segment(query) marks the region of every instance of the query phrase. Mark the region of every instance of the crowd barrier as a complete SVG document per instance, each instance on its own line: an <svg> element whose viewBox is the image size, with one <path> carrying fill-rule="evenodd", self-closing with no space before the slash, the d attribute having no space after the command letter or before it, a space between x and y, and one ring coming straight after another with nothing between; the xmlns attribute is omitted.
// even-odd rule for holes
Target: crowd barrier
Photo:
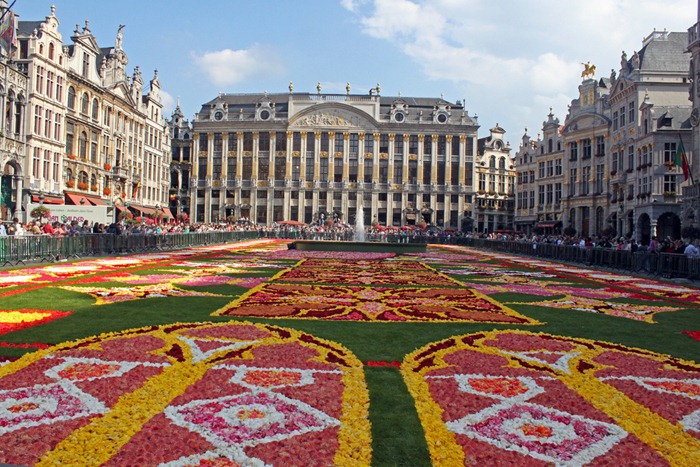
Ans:
<svg viewBox="0 0 700 467"><path fill-rule="evenodd" d="M10 236L0 237L0 266L26 264L30 262L53 262L64 259L74 259L92 256L100 256L122 254L134 254L187 248L212 244L221 244L259 237L258 231L212 231L210 232L174 234L160 235L130 235L90 234L68 237L32 236Z"/></svg>
<svg viewBox="0 0 700 467"><path fill-rule="evenodd" d="M592 267L615 270L623 272L648 274L666 278L684 278L694 280L700 279L700 259L694 258L689 258L682 254L641 251L634 252L607 248L568 246L553 244L509 241L454 237L447 242L488 250L533 257L561 262L572 263ZM445 243L444 239L439 242Z"/></svg>
<svg viewBox="0 0 700 467"><path fill-rule="evenodd" d="M52 262L64 259L173 250L212 244L220 244L261 237L273 238L346 241L354 240L353 233L337 233L331 232L315 233L273 230L269 231L219 231L158 235L129 235L89 234L70 237L28 236L12 236L0 237L0 266L26 264L30 262ZM687 258L684 254L636 252L606 248L585 248L552 244L509 241L451 236L441 236L390 234L366 234L366 241L414 243L456 244L505 253L536 257L556 261L634 273L641 272L668 278L700 279L700 259Z"/></svg>

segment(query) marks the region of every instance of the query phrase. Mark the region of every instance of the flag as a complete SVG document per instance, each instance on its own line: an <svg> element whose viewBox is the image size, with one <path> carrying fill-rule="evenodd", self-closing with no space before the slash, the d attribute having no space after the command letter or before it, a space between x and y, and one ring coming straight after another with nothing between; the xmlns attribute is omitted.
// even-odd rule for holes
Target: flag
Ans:
<svg viewBox="0 0 700 467"><path fill-rule="evenodd" d="M684 180L688 180L690 177L690 170L684 149L682 141L679 141L676 152L674 160L674 164L682 168L684 176Z"/></svg>
<svg viewBox="0 0 700 467"><path fill-rule="evenodd" d="M0 45L9 53L11 50L11 48L14 44L14 37L15 31L14 27L15 23L15 19L14 15L11 10L6 10L6 11L2 18L2 21L0 21Z"/></svg>
<svg viewBox="0 0 700 467"><path fill-rule="evenodd" d="M136 197L140 188L140 182L137 182L137 183L134 187L132 194L132 197Z"/></svg>

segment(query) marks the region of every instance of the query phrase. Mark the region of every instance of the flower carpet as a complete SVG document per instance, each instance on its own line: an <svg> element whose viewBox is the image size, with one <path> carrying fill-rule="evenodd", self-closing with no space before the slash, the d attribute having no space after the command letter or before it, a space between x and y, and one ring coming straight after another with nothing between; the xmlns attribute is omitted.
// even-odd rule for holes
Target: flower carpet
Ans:
<svg viewBox="0 0 700 467"><path fill-rule="evenodd" d="M496 331L454 337L419 349L405 358L402 371L410 391L414 395L427 436L433 462L437 465L491 464L536 465L538 461L559 465L582 465L590 463L627 464L633 458L646 465L697 465L700 461L700 365L641 350L599 342L518 331Z"/></svg>
<svg viewBox="0 0 700 467"><path fill-rule="evenodd" d="M418 254L289 251L286 240L258 240L163 253L85 260L0 270L0 464L27 465L249 466L368 465L700 465L700 295L692 283L678 284L449 245L433 246Z"/></svg>

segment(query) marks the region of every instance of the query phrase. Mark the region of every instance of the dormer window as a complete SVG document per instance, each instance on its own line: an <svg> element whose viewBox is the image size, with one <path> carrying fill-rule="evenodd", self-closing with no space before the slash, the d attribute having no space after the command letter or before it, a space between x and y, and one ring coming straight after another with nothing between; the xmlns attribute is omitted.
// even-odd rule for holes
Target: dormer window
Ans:
<svg viewBox="0 0 700 467"><path fill-rule="evenodd" d="M90 56L87 52L83 52L82 74L83 77L88 77L89 72L90 60Z"/></svg>

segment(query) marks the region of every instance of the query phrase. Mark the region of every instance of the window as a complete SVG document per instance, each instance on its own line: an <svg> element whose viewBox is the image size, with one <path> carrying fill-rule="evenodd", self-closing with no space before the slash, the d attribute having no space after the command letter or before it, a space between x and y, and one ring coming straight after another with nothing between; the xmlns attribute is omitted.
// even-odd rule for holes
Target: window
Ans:
<svg viewBox="0 0 700 467"><path fill-rule="evenodd" d="M58 102L62 101L63 83L63 77L58 76L57 78L56 76L56 95L55 97Z"/></svg>
<svg viewBox="0 0 700 467"><path fill-rule="evenodd" d="M82 76L84 77L88 77L90 64L90 56L87 52L83 52L82 71Z"/></svg>
<svg viewBox="0 0 700 467"><path fill-rule="evenodd" d="M618 114L619 116L618 111L614 111L616 112L613 112L613 131L617 130L618 128L618 120L619 122Z"/></svg>
<svg viewBox="0 0 700 467"><path fill-rule="evenodd" d="M352 133L351 135L350 133L349 146L349 150L351 155L357 155L359 150L359 135L356 133Z"/></svg>
<svg viewBox="0 0 700 467"><path fill-rule="evenodd" d="M540 179L544 179L545 175L545 162L539 162L538 167L538 176Z"/></svg>
<svg viewBox="0 0 700 467"><path fill-rule="evenodd" d="M45 112L44 134L45 138L51 138L51 132L53 124L52 119L53 115L52 111L47 109Z"/></svg>
<svg viewBox="0 0 700 467"><path fill-rule="evenodd" d="M374 143L374 139L372 134L365 134L365 149L364 147L365 152L373 153Z"/></svg>
<svg viewBox="0 0 700 467"><path fill-rule="evenodd" d="M88 93L83 93L81 100L81 113L84 115L88 115L89 105L89 98L87 94Z"/></svg>
<svg viewBox="0 0 700 467"><path fill-rule="evenodd" d="M619 115L619 123L620 127L624 127L626 124L626 108L627 107L623 106L620 108Z"/></svg>
<svg viewBox="0 0 700 467"><path fill-rule="evenodd" d="M394 154L398 155L402 155L404 150L404 140L403 135L397 135L395 136L394 149Z"/></svg>
<svg viewBox="0 0 700 467"><path fill-rule="evenodd" d="M47 71L46 93L48 98L53 98L54 86L54 73L50 71Z"/></svg>
<svg viewBox="0 0 700 467"><path fill-rule="evenodd" d="M550 160L546 161L546 176L548 177L552 177L554 174L554 162L553 160Z"/></svg>
<svg viewBox="0 0 700 467"><path fill-rule="evenodd" d="M49 45L49 50L48 57L51 61L52 60L54 59L55 47L53 42L52 41Z"/></svg>
<svg viewBox="0 0 700 467"><path fill-rule="evenodd" d="M66 153L71 155L74 154L74 126L72 122L67 122L66 129Z"/></svg>
<svg viewBox="0 0 700 467"><path fill-rule="evenodd" d="M36 70L36 84L35 88L36 92L40 94L43 93L44 68L40 66L38 66Z"/></svg>
<svg viewBox="0 0 700 467"><path fill-rule="evenodd" d="M630 124L634 124L635 122L635 111L634 102L630 102L628 109L628 123Z"/></svg>
<svg viewBox="0 0 700 467"><path fill-rule="evenodd" d="M92 106L92 119L96 121L99 120L99 104L97 99L93 99Z"/></svg>
<svg viewBox="0 0 700 467"><path fill-rule="evenodd" d="M663 160L664 164L673 164L674 162L676 150L676 142L665 142L664 145L663 156Z"/></svg>
<svg viewBox="0 0 700 467"><path fill-rule="evenodd" d="M380 141L379 152L382 153L388 153L389 151L389 135L387 134L381 134L380 137Z"/></svg>
<svg viewBox="0 0 700 467"><path fill-rule="evenodd" d="M677 187L676 182L677 175L664 175L663 190L664 194L676 194Z"/></svg>
<svg viewBox="0 0 700 467"><path fill-rule="evenodd" d="M43 165L43 176L44 180L50 180L51 164L52 157L51 152L50 150L44 150Z"/></svg>
<svg viewBox="0 0 700 467"><path fill-rule="evenodd" d="M424 138L424 145L423 143L424 149L424 155L431 155L432 153L432 136L427 134Z"/></svg>
<svg viewBox="0 0 700 467"><path fill-rule="evenodd" d="M575 162L578 158L578 143L576 142L572 142L569 144L570 154L570 160Z"/></svg>
<svg viewBox="0 0 700 467"><path fill-rule="evenodd" d="M35 106L34 119L34 134L39 135L41 135L41 129L42 117L43 109L41 106L37 105Z"/></svg>
<svg viewBox="0 0 700 467"><path fill-rule="evenodd" d="M632 171L634 167L634 147L629 145L628 150L628 165L627 169L628 171Z"/></svg>
<svg viewBox="0 0 700 467"><path fill-rule="evenodd" d="M596 156L604 156L605 154L605 137L603 136L597 136L596 139Z"/></svg>
<svg viewBox="0 0 700 467"><path fill-rule="evenodd" d="M569 181L569 196L575 196L576 192L577 170L576 168L572 168L571 170L570 168Z"/></svg>
<svg viewBox="0 0 700 467"><path fill-rule="evenodd" d="M86 159L87 157L87 135L85 132L81 132L79 139L79 155L82 159Z"/></svg>
<svg viewBox="0 0 700 467"><path fill-rule="evenodd" d="M37 147L35 147L33 152L32 165L32 174L34 178L39 178L40 174L40 165L41 153L41 149Z"/></svg>
<svg viewBox="0 0 700 467"><path fill-rule="evenodd" d="M583 159L587 159L591 158L592 154L592 146L591 141L588 137L582 141L582 157Z"/></svg>
<svg viewBox="0 0 700 467"><path fill-rule="evenodd" d="M335 133L334 146L334 152L343 152L344 142L344 135L341 133L337 132Z"/></svg>
<svg viewBox="0 0 700 467"><path fill-rule="evenodd" d="M582 168L581 190L580 191L581 195L588 195L590 192L591 166L587 166Z"/></svg>
<svg viewBox="0 0 700 467"><path fill-rule="evenodd" d="M90 158L93 163L97 163L98 161L98 133L93 131L91 134Z"/></svg>
<svg viewBox="0 0 700 467"><path fill-rule="evenodd" d="M410 135L409 140L409 153L412 154L418 154L418 136L416 135Z"/></svg>

